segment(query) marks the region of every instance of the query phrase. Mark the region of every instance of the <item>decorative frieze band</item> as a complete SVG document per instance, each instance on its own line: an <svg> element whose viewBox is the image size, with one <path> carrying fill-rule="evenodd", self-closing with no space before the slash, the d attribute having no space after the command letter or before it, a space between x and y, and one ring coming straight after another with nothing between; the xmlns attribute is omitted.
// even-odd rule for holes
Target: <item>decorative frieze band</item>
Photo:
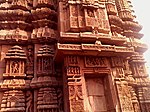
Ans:
<svg viewBox="0 0 150 112"><path fill-rule="evenodd" d="M86 50L101 51L108 51L120 53L127 53L125 52L129 53L133 53L134 52L134 48L132 47L127 47L117 46L113 45L115 46L107 45L102 45L88 44L80 44L82 45L76 44L62 44L58 43L57 46L59 50L72 50L70 51L76 50L81 51L82 50Z"/></svg>

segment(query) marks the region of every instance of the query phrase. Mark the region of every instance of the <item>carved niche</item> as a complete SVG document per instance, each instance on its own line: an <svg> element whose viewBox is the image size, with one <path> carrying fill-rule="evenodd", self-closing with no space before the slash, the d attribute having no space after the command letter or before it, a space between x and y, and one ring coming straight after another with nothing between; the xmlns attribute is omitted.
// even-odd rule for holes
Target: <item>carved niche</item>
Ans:
<svg viewBox="0 0 150 112"><path fill-rule="evenodd" d="M15 45L9 50L8 51L6 54L5 61L6 59L6 73L3 74L3 76L4 80L2 86L0 87L4 89L3 90L4 93L2 97L1 112L7 112L5 111L16 112L25 112L25 95L23 91L25 87L25 79L24 79L26 75L25 74L25 67L26 55L23 49L19 46Z"/></svg>
<svg viewBox="0 0 150 112"><path fill-rule="evenodd" d="M41 75L40 74L46 75L49 74L52 74L53 70L53 60L54 50L54 46L44 45L39 49L39 50L37 54L37 74Z"/></svg>
<svg viewBox="0 0 150 112"><path fill-rule="evenodd" d="M104 5L103 7L101 7L97 9L92 9L88 8L88 7L84 9L85 15L85 21L86 27L91 29L92 31L94 27L95 28L97 29L97 32L102 33L109 33L110 30L109 25L108 16L107 18L106 9Z"/></svg>
<svg viewBox="0 0 150 112"><path fill-rule="evenodd" d="M93 32L94 29L94 33L106 33L108 34L110 30L109 23L107 15L106 8L104 3L101 4L97 3L101 7L98 7L89 2L89 5L85 3L86 4L72 4L68 3L68 5L66 7L65 11L66 15L65 20L66 18L66 29L67 31L80 32L84 32L86 31Z"/></svg>
<svg viewBox="0 0 150 112"><path fill-rule="evenodd" d="M66 19L65 17L66 21L66 24L65 22L66 26L66 30L69 31L79 32L81 29L81 31L85 31L85 20L84 11L81 6L82 5L76 5L78 4L74 5L71 5L71 4L63 11L67 12L66 15Z"/></svg>
<svg viewBox="0 0 150 112"><path fill-rule="evenodd" d="M135 72L134 76L140 76L138 77L142 76L146 76L147 74L146 75L145 65L142 63L135 63L134 66L135 70L134 68L134 74Z"/></svg>
<svg viewBox="0 0 150 112"><path fill-rule="evenodd" d="M13 76L11 77L20 76L25 76L25 68L24 70L25 66L25 63L26 57L25 53L22 48L16 45L17 46L13 46L8 52L7 54L6 52L6 59L5 57L6 61L6 73L2 76Z"/></svg>

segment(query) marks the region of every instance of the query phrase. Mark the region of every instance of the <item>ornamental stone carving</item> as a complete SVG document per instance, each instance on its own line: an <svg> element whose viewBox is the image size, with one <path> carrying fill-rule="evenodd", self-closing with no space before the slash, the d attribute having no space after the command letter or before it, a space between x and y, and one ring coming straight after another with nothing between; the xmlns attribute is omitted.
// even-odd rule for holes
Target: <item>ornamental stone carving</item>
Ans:
<svg viewBox="0 0 150 112"><path fill-rule="evenodd" d="M131 0L0 0L0 111L3 112L102 112L106 111L117 112L148 112L150 106L149 89L150 81L147 74L143 54L147 47L141 40L143 34L139 33L142 28L140 24L135 19L134 11L132 7Z"/></svg>

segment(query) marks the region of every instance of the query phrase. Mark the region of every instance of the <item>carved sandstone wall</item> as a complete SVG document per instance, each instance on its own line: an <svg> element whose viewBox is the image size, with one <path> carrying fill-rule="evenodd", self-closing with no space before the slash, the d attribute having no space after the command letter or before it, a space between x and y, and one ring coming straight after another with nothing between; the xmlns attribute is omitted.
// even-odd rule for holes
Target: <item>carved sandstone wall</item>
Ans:
<svg viewBox="0 0 150 112"><path fill-rule="evenodd" d="M150 102L150 82L145 67L145 62L143 58L143 54L147 47L140 39L144 35L138 32L143 28L134 20L135 16L132 9L131 0L0 0L0 83L0 111L3 112L149 112Z"/></svg>

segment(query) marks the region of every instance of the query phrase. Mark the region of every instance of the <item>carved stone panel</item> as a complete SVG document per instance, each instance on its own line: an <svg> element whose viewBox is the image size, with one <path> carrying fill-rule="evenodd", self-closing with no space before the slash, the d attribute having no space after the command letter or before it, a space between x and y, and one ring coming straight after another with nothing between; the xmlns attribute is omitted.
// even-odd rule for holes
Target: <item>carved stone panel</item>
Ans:
<svg viewBox="0 0 150 112"><path fill-rule="evenodd" d="M40 74L46 73L47 74L51 74L52 72L52 58L48 57L39 57L38 60L37 64L38 63L37 69L37 73Z"/></svg>
<svg viewBox="0 0 150 112"><path fill-rule="evenodd" d="M25 76L25 62L26 58L24 50L19 46L15 45L17 46L13 46L10 50L9 49L7 54L6 52L6 58L5 56L6 64L6 70L5 74L2 75L5 76L15 76L13 77L18 76Z"/></svg>
<svg viewBox="0 0 150 112"><path fill-rule="evenodd" d="M97 11L93 9L85 9L85 17L86 27L90 28L94 27L98 27L97 24L98 26L98 21L97 21L95 13Z"/></svg>
<svg viewBox="0 0 150 112"><path fill-rule="evenodd" d="M122 111L123 112L134 112L134 109L132 103L131 96L127 82L124 81L124 82L119 81L121 82L117 81L116 84L116 86L117 90L120 103L120 107Z"/></svg>
<svg viewBox="0 0 150 112"><path fill-rule="evenodd" d="M58 112L58 106L57 97L56 90L53 88L45 87L47 88L40 88L38 92L37 106L38 112L43 111L47 111Z"/></svg>
<svg viewBox="0 0 150 112"><path fill-rule="evenodd" d="M81 84L77 85L79 84L75 85L77 84L73 85L75 84L71 85L69 85L69 93L70 107L70 112L84 112L83 100L82 93L82 85Z"/></svg>
<svg viewBox="0 0 150 112"><path fill-rule="evenodd" d="M85 57L85 67L107 67L108 66L107 59L104 57L87 57L89 56Z"/></svg>
<svg viewBox="0 0 150 112"><path fill-rule="evenodd" d="M25 112L25 96L23 92L18 90L13 90L9 91L5 91L3 96L2 99L3 101L1 105L1 112L8 112L6 111L15 112Z"/></svg>
<svg viewBox="0 0 150 112"><path fill-rule="evenodd" d="M43 74L41 75L46 75L54 73L53 72L53 65L54 67L53 62L54 50L54 46L45 45L41 46L41 47L38 52L37 57L37 74L39 75Z"/></svg>
<svg viewBox="0 0 150 112"><path fill-rule="evenodd" d="M67 65L68 65L71 66L69 65L73 66L77 66L79 63L79 57L74 55L69 55L71 56L66 56L65 60Z"/></svg>
<svg viewBox="0 0 150 112"><path fill-rule="evenodd" d="M111 59L112 67L122 67L123 65L123 59L120 57L112 57Z"/></svg>

